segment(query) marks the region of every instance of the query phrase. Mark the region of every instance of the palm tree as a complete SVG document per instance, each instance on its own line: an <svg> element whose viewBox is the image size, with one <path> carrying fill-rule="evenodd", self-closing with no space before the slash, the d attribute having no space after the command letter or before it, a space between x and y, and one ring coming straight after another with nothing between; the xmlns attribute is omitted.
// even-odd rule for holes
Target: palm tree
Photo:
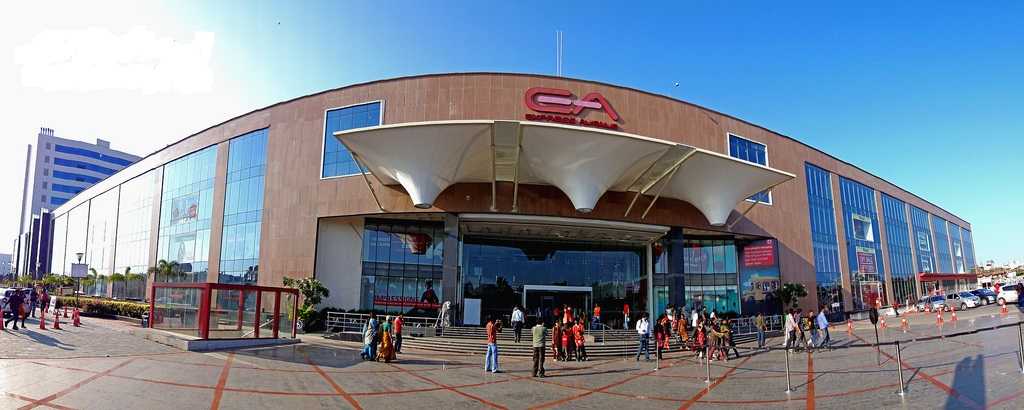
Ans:
<svg viewBox="0 0 1024 410"><path fill-rule="evenodd" d="M166 282L180 274L180 265L175 261L169 261L161 259L156 266L149 268L148 273L156 275L156 281L162 281Z"/></svg>

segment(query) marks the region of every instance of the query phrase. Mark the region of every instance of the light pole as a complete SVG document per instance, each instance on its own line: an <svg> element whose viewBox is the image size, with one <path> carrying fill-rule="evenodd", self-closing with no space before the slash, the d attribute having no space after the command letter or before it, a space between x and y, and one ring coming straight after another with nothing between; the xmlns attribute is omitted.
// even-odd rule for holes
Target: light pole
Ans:
<svg viewBox="0 0 1024 410"><path fill-rule="evenodd" d="M75 307L78 308L79 306L79 295L81 292L80 282L80 278L76 276L75 280L76 280L75 303ZM81 264L82 257L84 256L84 252L78 252L74 255L76 255L78 264Z"/></svg>

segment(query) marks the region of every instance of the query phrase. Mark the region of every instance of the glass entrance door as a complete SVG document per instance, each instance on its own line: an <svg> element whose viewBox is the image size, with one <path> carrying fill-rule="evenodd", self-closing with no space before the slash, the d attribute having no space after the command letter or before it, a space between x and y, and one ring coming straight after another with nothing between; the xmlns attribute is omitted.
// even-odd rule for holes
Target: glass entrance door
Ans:
<svg viewBox="0 0 1024 410"><path fill-rule="evenodd" d="M558 319L554 317L555 308L563 309L567 306L572 308L574 319L582 314L584 319L589 321L589 313L592 309L592 299L593 291L592 287L558 286L545 286L525 285L523 291L523 299L522 304L528 316L528 324L532 324L536 320L548 321Z"/></svg>

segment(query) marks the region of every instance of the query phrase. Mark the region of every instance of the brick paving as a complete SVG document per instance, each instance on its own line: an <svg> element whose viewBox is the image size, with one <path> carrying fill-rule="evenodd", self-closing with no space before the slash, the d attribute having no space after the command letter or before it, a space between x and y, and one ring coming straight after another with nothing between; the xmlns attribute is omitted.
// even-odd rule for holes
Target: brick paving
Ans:
<svg viewBox="0 0 1024 410"><path fill-rule="evenodd" d="M903 340L902 362L897 362L893 346L844 348L828 351L790 355L792 392L787 393L784 351L749 353L738 359L711 363L711 382L705 382L705 364L688 353L670 355L659 363L620 358L579 363L548 362L548 378L531 378L529 358L502 358L503 374L484 373L481 356L408 351L392 364L360 361L357 345L308 336L299 345L206 353L184 352L125 334L126 323L86 318L81 328L39 331L31 321L28 331L0 331L0 409L58 408L87 409L134 408L160 409L207 408L222 409L306 408L456 408L542 409L547 408L838 408L1017 408L1024 399L1024 375L1018 366L1016 327L927 341L911 341L940 334L933 315L912 314L907 333L894 326L880 333L881 341ZM1019 321L1024 315L1015 309L1003 317L994 306L959 313L959 321L951 325L947 313L941 335ZM864 344L875 339L869 324L858 323L852 336L842 324L831 332L837 345ZM902 397L897 392L897 366L902 366L908 390Z"/></svg>

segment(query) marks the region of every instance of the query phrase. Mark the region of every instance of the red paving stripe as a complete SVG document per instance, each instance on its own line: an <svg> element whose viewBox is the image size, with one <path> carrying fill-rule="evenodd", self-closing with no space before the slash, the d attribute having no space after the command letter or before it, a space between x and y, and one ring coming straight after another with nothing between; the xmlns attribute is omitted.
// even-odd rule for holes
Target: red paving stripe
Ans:
<svg viewBox="0 0 1024 410"><path fill-rule="evenodd" d="M1021 390L1006 396L997 399L988 404L987 408L994 408L998 405L1009 401L1017 399L1019 397L1024 396L1024 390Z"/></svg>
<svg viewBox="0 0 1024 410"><path fill-rule="evenodd" d="M58 392L19 408L18 410L26 410L34 408L38 406L50 406L55 407L58 405L51 405L50 402L72 392L93 381L107 375L120 368L136 360L136 358L130 358L105 371L97 373L62 390Z"/></svg>
<svg viewBox="0 0 1024 410"><path fill-rule="evenodd" d="M955 389L937 379L933 376L918 368L909 365L905 360L896 364L902 366L907 369L916 371L920 376L942 390L948 395L957 399L965 406L975 409L981 409L982 407L973 400L967 397ZM886 352L885 352L880 349L877 349L881 354L886 356L893 360L897 360ZM868 343L862 338L855 334L853 335L863 342Z"/></svg>
<svg viewBox="0 0 1024 410"><path fill-rule="evenodd" d="M403 368L391 363L387 364L393 367L400 370L405 373L422 380L440 387L444 390L450 391L454 393L474 400L493 408L507 410L507 407L497 404L477 396L463 392L454 387L438 382L424 376L410 372Z"/></svg>
<svg viewBox="0 0 1024 410"><path fill-rule="evenodd" d="M702 389L692 397L681 405L679 409L687 409L724 381L740 366L741 366L753 356L747 356L739 362L735 367L732 367L708 386L706 388Z"/></svg>
<svg viewBox="0 0 1024 410"><path fill-rule="evenodd" d="M814 381L816 377L814 373L813 360L813 354L809 352L807 354L807 367L806 398L805 405L806 409L811 410L815 409L815 388Z"/></svg>
<svg viewBox="0 0 1024 410"><path fill-rule="evenodd" d="M224 363L222 370L219 376L217 385L216 385L211 404L211 410L218 410L219 408L223 393L235 354L233 352L228 354L227 358Z"/></svg>
<svg viewBox="0 0 1024 410"><path fill-rule="evenodd" d="M334 391L343 397L353 408L361 410L362 408L360 404L338 384L325 372L311 360L307 353L306 356L306 362L331 386Z"/></svg>
<svg viewBox="0 0 1024 410"><path fill-rule="evenodd" d="M580 387L573 387L586 392L579 394L531 407L529 409L541 409L556 406L562 404L597 393L607 393L606 391L611 388L618 386L639 378L640 378L651 374L658 370L649 370L649 371L633 375L624 379L601 387L596 389L588 389ZM685 360L682 358L673 360L666 365L665 368L670 368L680 361Z"/></svg>

